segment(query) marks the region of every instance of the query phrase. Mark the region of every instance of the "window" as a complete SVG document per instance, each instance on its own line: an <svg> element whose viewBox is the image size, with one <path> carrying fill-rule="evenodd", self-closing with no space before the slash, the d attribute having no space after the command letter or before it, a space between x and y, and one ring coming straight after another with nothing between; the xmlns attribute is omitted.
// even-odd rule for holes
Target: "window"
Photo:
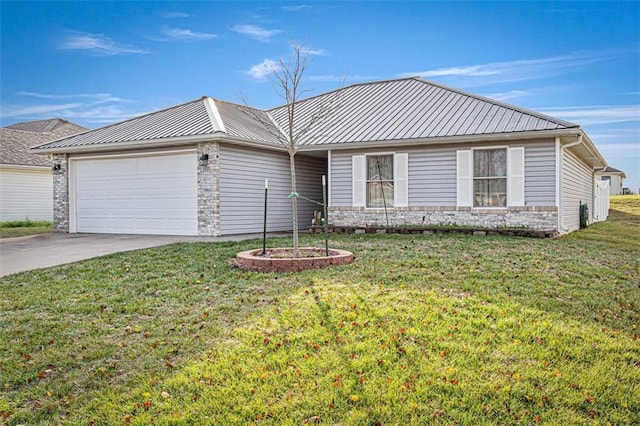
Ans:
<svg viewBox="0 0 640 426"><path fill-rule="evenodd" d="M352 206L368 208L400 208L409 206L408 182L409 172L409 153L381 153L368 155L358 154L351 156L352 176Z"/></svg>
<svg viewBox="0 0 640 426"><path fill-rule="evenodd" d="M456 206L461 207L474 207L478 208L495 207L520 207L526 205L525 196L525 147L515 147L505 148L489 148L460 150L456 150L456 172L457 176L456 195Z"/></svg>
<svg viewBox="0 0 640 426"><path fill-rule="evenodd" d="M484 150L473 150L473 207L507 207L507 149L484 149Z"/></svg>
<svg viewBox="0 0 640 426"><path fill-rule="evenodd" d="M394 207L394 175L393 170L394 160L394 156L392 155L378 155L366 156L366 206L374 208L381 207Z"/></svg>

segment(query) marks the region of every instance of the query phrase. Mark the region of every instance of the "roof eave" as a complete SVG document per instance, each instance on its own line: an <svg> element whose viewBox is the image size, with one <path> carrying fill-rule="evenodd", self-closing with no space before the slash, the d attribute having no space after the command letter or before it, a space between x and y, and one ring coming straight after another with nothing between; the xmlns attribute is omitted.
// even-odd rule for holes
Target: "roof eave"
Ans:
<svg viewBox="0 0 640 426"><path fill-rule="evenodd" d="M579 135L582 131L578 128L520 132L496 133L477 135L451 136L428 138L420 138L401 140L368 141L356 142L332 143L313 145L307 145L300 149L300 151L343 150L386 147L398 147L422 145L433 145L456 144L510 141L553 138Z"/></svg>
<svg viewBox="0 0 640 426"><path fill-rule="evenodd" d="M115 142L100 144L94 144L78 146L53 147L49 148L41 147L35 147L31 148L31 152L38 154L71 154L95 152L103 152L127 150L139 150L186 146L204 142L224 142L267 149L284 150L282 146L274 143L230 136L223 133L215 133L211 134L195 135L137 141Z"/></svg>
<svg viewBox="0 0 640 426"><path fill-rule="evenodd" d="M602 155L598 150L595 145L588 136L582 129L580 135L582 138L582 142L586 149L589 153L592 158L592 167L595 169L602 168L606 168L608 165L606 161Z"/></svg>

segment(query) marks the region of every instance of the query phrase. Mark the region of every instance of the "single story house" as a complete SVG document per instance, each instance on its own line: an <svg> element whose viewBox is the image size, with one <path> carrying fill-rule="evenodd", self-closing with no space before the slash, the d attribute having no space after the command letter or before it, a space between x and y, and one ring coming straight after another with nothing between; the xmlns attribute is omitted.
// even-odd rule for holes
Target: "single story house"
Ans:
<svg viewBox="0 0 640 426"><path fill-rule="evenodd" d="M341 226L384 225L388 219L391 225L452 224L489 227L522 227L566 233L580 228L580 204L587 204L591 222L595 195L595 170L607 167L605 160L579 125L420 79L407 78L357 84L297 102L295 129L301 149L296 156L298 193L307 199L322 201L321 175L328 175L328 222ZM287 105L265 111L206 97L35 147L33 151L54 156L54 223L57 232L83 232L173 234L214 236L262 231L264 180L269 178L269 231L291 230L291 218L288 154L278 140L287 127ZM318 205L300 198L300 226L308 226Z"/></svg>
<svg viewBox="0 0 640 426"><path fill-rule="evenodd" d="M624 172L615 168L609 166L605 168L596 172L596 176L598 180L604 181L608 181L609 185L609 195L623 195L623 181L626 177Z"/></svg>
<svg viewBox="0 0 640 426"><path fill-rule="evenodd" d="M45 156L35 154L29 149L33 146L88 130L87 129L59 118L18 123L6 127L0 128L0 221L33 220L53 221L53 197L52 162Z"/></svg>

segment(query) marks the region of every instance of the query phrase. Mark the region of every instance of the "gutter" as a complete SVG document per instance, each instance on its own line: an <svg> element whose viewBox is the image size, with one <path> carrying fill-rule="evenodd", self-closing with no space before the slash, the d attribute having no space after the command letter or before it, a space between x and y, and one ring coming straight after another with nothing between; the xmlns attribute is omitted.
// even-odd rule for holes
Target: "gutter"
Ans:
<svg viewBox="0 0 640 426"><path fill-rule="evenodd" d="M103 152L125 150L141 150L155 148L178 147L196 144L202 142L223 142L239 145L248 146L279 151L286 151L285 147L276 143L259 141L231 136L218 132L214 134L194 135L158 139L117 142L72 146L65 146L46 148L33 147L29 150L35 154L47 154L66 153L70 154L83 153Z"/></svg>
<svg viewBox="0 0 640 426"><path fill-rule="evenodd" d="M582 137L583 136L579 135L577 140L571 143L565 145L561 145L560 150L560 159L559 163L560 171L560 178L558 183L559 189L558 212L559 218L559 225L560 231L569 232L569 229L564 225L563 218L563 213L562 209L563 203L563 194L562 189L563 177L563 173L562 169L564 160L564 151L568 148L578 145L582 143Z"/></svg>
<svg viewBox="0 0 640 426"><path fill-rule="evenodd" d="M404 140L362 141L352 142L326 143L310 145L306 145L301 148L299 152L308 151L347 150L368 148L421 146L452 144L479 143L523 140L540 139L573 136L580 136L583 132L578 128L572 128L570 129L563 129L543 131L513 132L499 134L491 133L490 134L457 136L446 136L430 138L420 138Z"/></svg>
<svg viewBox="0 0 640 426"><path fill-rule="evenodd" d="M594 158L598 160L602 159L604 161L603 157L594 155L593 153L583 138L584 133L582 131L578 136L577 140L573 142L563 145L561 145L560 154L561 157L559 167L563 168L564 153L567 149L578 145L583 144L585 147ZM562 188L563 174L561 169L560 171L560 178L558 183L559 189L558 211L559 213L559 226L560 230L565 232L569 232L569 229L565 225L563 221L562 203L563 195ZM594 145L591 142L590 145Z"/></svg>

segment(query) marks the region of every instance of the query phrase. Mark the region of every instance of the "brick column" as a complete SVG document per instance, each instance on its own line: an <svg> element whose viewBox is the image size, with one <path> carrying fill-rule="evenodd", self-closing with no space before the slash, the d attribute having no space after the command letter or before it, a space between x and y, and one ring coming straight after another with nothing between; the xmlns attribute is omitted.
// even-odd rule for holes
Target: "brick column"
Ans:
<svg viewBox="0 0 640 426"><path fill-rule="evenodd" d="M54 232L69 233L69 204L68 159L66 154L54 154L52 159L53 165L53 210Z"/></svg>
<svg viewBox="0 0 640 426"><path fill-rule="evenodd" d="M198 208L198 235L203 236L220 236L219 191L219 143L199 143L197 150L197 186ZM208 155L208 162L206 166L201 165L200 158L204 155Z"/></svg>

